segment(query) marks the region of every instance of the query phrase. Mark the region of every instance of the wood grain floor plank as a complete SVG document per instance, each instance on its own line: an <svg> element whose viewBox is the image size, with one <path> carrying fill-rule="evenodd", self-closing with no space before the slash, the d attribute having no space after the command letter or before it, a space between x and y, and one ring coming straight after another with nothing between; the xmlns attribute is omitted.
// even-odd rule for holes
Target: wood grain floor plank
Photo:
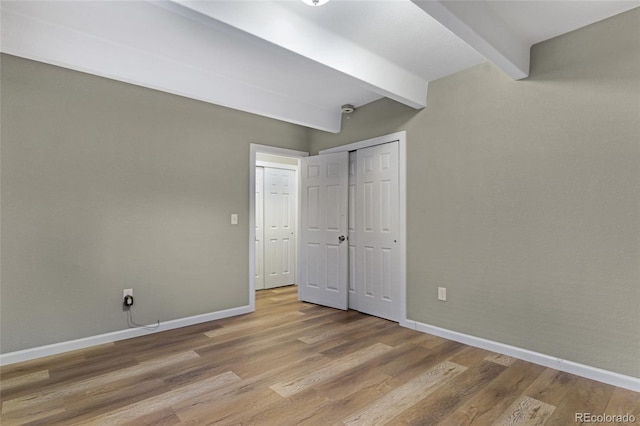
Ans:
<svg viewBox="0 0 640 426"><path fill-rule="evenodd" d="M199 345L204 345L210 341L204 334L200 333L184 340L175 342L169 341L165 341L161 344L155 347L149 346L142 348L138 351L134 349L130 352L136 361L140 362L149 361L154 359L173 355L187 351L192 350Z"/></svg>
<svg viewBox="0 0 640 426"><path fill-rule="evenodd" d="M277 380L293 380L299 375L301 370L310 369L308 370L318 369L326 365L329 360L320 354L315 354L306 358L301 357L289 363L274 363L270 369L263 368L261 372L255 376L246 378L235 384L235 386L204 394L173 406L180 419L189 423L197 423L201 418L214 419L221 421L228 421L239 416L254 415L269 404L279 401L283 398L268 387ZM245 411L256 411L256 413L249 413Z"/></svg>
<svg viewBox="0 0 640 426"><path fill-rule="evenodd" d="M147 374L156 369L162 368L199 357L194 351L189 351L184 353L169 357L154 360L141 363L132 367L125 368L98 376L76 381L71 383L49 387L33 393L29 395L9 400L3 403L2 407L3 413L27 409L28 407L41 405L53 400L63 400L73 394L85 392L90 389L101 388L111 383L124 379Z"/></svg>
<svg viewBox="0 0 640 426"><path fill-rule="evenodd" d="M264 330L266 326L281 324L290 320L294 320L306 314L299 311L294 311L292 312L286 312L278 316L265 319L263 318L248 318L246 321L237 323L231 323L225 326L204 333L207 337L214 338L219 338L222 336L232 334L236 334L243 331L252 330L257 331Z"/></svg>
<svg viewBox="0 0 640 426"><path fill-rule="evenodd" d="M347 332L352 333L365 328L376 322L378 320L370 316L358 320L345 323L337 323L330 328L324 327L307 333L297 339L308 344L314 344L329 341L327 340L332 340L337 336L341 336Z"/></svg>
<svg viewBox="0 0 640 426"><path fill-rule="evenodd" d="M319 411L317 410L314 415L300 422L300 426L330 425L335 424L343 425L341 420L348 416L352 413L363 409L370 404L372 400L377 400L386 394L392 389L396 387L391 377L378 373L374 373L369 375L361 380L349 383L337 388L338 392L334 393L330 393L318 391L328 397Z"/></svg>
<svg viewBox="0 0 640 426"><path fill-rule="evenodd" d="M253 410L226 418L223 424L227 425L244 424L279 425L288 426L297 426L305 421L318 415L323 411L327 401L326 396L320 394L311 388L305 391L288 398L283 398L258 410Z"/></svg>
<svg viewBox="0 0 640 426"><path fill-rule="evenodd" d="M115 343L116 349L121 356L128 355L134 356L136 360L141 361L183 351L187 348L191 349L195 341L202 340L207 340L204 333L220 327L213 322L207 322L202 324L197 324L180 333L181 329L169 330L136 338L122 340ZM112 356L113 350L89 356L88 359L97 358L105 359Z"/></svg>
<svg viewBox="0 0 640 426"><path fill-rule="evenodd" d="M552 369L547 368L543 372L525 391L524 395L552 405L557 405L565 396L569 389L575 386L577 377L567 373Z"/></svg>
<svg viewBox="0 0 640 426"><path fill-rule="evenodd" d="M504 371L506 367L492 362L483 361L479 364L468 368L448 381L446 386L437 389L424 400L408 409L392 420L392 424L401 424L422 425L426 424L433 425L437 424L449 415Z"/></svg>
<svg viewBox="0 0 640 426"><path fill-rule="evenodd" d="M635 421L629 421L625 420L627 424L630 423L635 423L640 424L640 393L620 388L616 388L613 393L609 402L603 414L626 416L630 419L631 417L635 418ZM624 424L623 422L613 423L616 424Z"/></svg>
<svg viewBox="0 0 640 426"><path fill-rule="evenodd" d="M38 382L42 382L50 378L48 370L42 370L17 376L0 381L0 392L4 393L10 389L26 386L33 386Z"/></svg>
<svg viewBox="0 0 640 426"><path fill-rule="evenodd" d="M356 366L372 358L379 356L392 349L390 346L381 343L377 343L369 347L364 348L356 352L334 360L325 367L311 372L307 372L294 380L275 383L269 387L283 397L288 397L317 384L323 382Z"/></svg>
<svg viewBox="0 0 640 426"><path fill-rule="evenodd" d="M107 384L102 387L89 389L86 393L76 394L65 399L65 412L54 415L43 419L43 424L49 424L80 423L91 418L117 411L129 405L151 397L160 395L170 390L161 380L144 377L137 377Z"/></svg>
<svg viewBox="0 0 640 426"><path fill-rule="evenodd" d="M406 358L402 359L398 359L389 363L381 368L383 372L402 381L408 381L420 374L436 365L448 360L453 356L465 348L465 346L457 342L451 341L446 341L431 350L422 350L420 345L416 351Z"/></svg>
<svg viewBox="0 0 640 426"><path fill-rule="evenodd" d="M507 367L509 366L516 361L516 359L512 357L501 354L496 353L492 353L485 358L485 360L499 364Z"/></svg>
<svg viewBox="0 0 640 426"><path fill-rule="evenodd" d="M528 426L542 426L552 414L556 407L523 395L515 401L494 424L502 426L513 426L517 425Z"/></svg>
<svg viewBox="0 0 640 426"><path fill-rule="evenodd" d="M61 367L67 365L77 365L85 361L86 361L86 356L83 352L83 350L79 350L68 353L50 356L14 364L0 367L0 381L39 371L47 371L53 367ZM113 343L109 346L113 347Z"/></svg>
<svg viewBox="0 0 640 426"><path fill-rule="evenodd" d="M320 317L310 318L316 321L309 321L309 319L302 319L296 322L290 322L269 327L258 327L253 330L244 330L238 334L225 335L211 338L209 343L202 346L196 350L199 354L203 355L216 352L225 353L232 346L236 351L249 350L257 346L267 345L277 341L287 341L293 338L294 340L303 333L322 328L331 323L331 315L325 315Z"/></svg>
<svg viewBox="0 0 640 426"><path fill-rule="evenodd" d="M575 422L576 417L576 413L603 413L611 398L615 387L584 378L578 377L575 382L575 386L570 387L545 425L552 426L563 426Z"/></svg>
<svg viewBox="0 0 640 426"><path fill-rule="evenodd" d="M125 368L137 365L138 361L131 355L120 355L116 357L110 357L103 359L86 359L81 363L75 365L55 366L49 367L50 380L59 382L75 380L98 376Z"/></svg>
<svg viewBox="0 0 640 426"><path fill-rule="evenodd" d="M171 407L180 419L182 424L232 424L241 416L252 416L283 399L279 395L270 389L260 380L247 379L237 382L236 386L227 387L186 400Z"/></svg>
<svg viewBox="0 0 640 426"><path fill-rule="evenodd" d="M507 369L483 389L456 410L438 425L442 426L477 425L492 424L524 391L546 368L523 361L510 362L511 368Z"/></svg>
<svg viewBox="0 0 640 426"><path fill-rule="evenodd" d="M370 344L369 339L374 337L377 342L386 333L391 333L395 330L397 330L397 325L390 324L385 321L384 323L380 323L359 331L346 333L344 336L347 341L347 343L342 344L321 352L324 355L333 358L339 358L353 352L361 350L365 348Z"/></svg>
<svg viewBox="0 0 640 426"><path fill-rule="evenodd" d="M156 411L150 414L141 416L130 422L125 422L121 424L129 426L172 426L180 424L180 420L176 414L174 413L172 409L168 408L158 411Z"/></svg>
<svg viewBox="0 0 640 426"><path fill-rule="evenodd" d="M360 395L365 394L368 401L367 405L372 401L385 394L391 390L399 386L399 382L395 381L389 376L379 371L370 372L366 373L361 371L359 374L351 375L343 380L338 378L320 385L315 390L327 396L328 400L343 403L352 395L357 393ZM351 412L338 416L341 419Z"/></svg>
<svg viewBox="0 0 640 426"><path fill-rule="evenodd" d="M450 360L455 363L466 366L474 365L486 359L492 352L479 348L471 347L465 347L460 353L450 358Z"/></svg>
<svg viewBox="0 0 640 426"><path fill-rule="evenodd" d="M152 415L155 412L164 410L166 408L195 396L220 388L241 380L241 379L232 372L226 372L214 377L202 380L144 400L138 402L127 406L115 412L108 413L91 419L87 421L79 423L80 425L111 424L122 424L128 422L136 422L140 417Z"/></svg>
<svg viewBox="0 0 640 426"><path fill-rule="evenodd" d="M373 402L365 409L350 416L342 421L347 425L376 425L385 424L426 397L449 380L468 368L449 362L445 362L432 369L412 380L388 393L383 397Z"/></svg>
<svg viewBox="0 0 640 426"><path fill-rule="evenodd" d="M66 411L63 399L59 398L57 399L52 399L39 404L31 405L21 410L13 410L5 411L3 405L3 409L0 423L4 426L22 424L32 422L52 416L63 413Z"/></svg>

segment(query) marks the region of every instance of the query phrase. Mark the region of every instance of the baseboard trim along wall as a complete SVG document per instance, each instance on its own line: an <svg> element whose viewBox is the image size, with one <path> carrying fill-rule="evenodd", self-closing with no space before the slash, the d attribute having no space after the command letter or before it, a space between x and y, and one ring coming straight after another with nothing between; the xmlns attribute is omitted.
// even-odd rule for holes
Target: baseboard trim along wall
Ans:
<svg viewBox="0 0 640 426"><path fill-rule="evenodd" d="M555 357L521 348L485 339L407 319L401 322L402 326L414 329L418 331L494 352L509 356L572 374L630 390L640 393L640 378L633 377Z"/></svg>
<svg viewBox="0 0 640 426"><path fill-rule="evenodd" d="M630 390L640 393L640 379L614 372L574 362L513 346L422 323L408 319L401 321L400 325L422 332L483 349L513 357L547 367ZM109 333L12 352L0 355L0 365L3 366L99 345L201 323L249 313L253 311L249 305L235 308L162 322L157 330L149 330L142 328L132 328Z"/></svg>
<svg viewBox="0 0 640 426"><path fill-rule="evenodd" d="M132 328L54 344L17 351L4 354L0 354L0 364L2 366L35 359L99 345L173 329L215 320L249 313L253 311L249 305L239 307L167 321L159 323L159 327L154 330L149 330L142 328ZM151 328L157 324L150 324Z"/></svg>

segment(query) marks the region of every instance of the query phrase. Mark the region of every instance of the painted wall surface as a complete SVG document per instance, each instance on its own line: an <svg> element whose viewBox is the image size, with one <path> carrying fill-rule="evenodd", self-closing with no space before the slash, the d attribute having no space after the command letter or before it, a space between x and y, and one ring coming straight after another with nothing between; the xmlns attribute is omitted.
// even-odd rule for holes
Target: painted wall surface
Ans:
<svg viewBox="0 0 640 426"><path fill-rule="evenodd" d="M408 313L409 319L640 378L640 10L634 10L532 47L530 78L515 82L488 63L430 83L427 108L417 113L386 99L357 110L337 137L313 131L310 152L406 129L408 142ZM448 302L436 301L439 285L448 289Z"/></svg>
<svg viewBox="0 0 640 426"><path fill-rule="evenodd" d="M1 349L4 353L128 328L122 307L122 289L134 288L136 321L147 324L248 305L248 264L249 142L306 150L308 135L305 128L168 94L2 54L1 71L1 201ZM230 225L230 213L239 213L239 225Z"/></svg>

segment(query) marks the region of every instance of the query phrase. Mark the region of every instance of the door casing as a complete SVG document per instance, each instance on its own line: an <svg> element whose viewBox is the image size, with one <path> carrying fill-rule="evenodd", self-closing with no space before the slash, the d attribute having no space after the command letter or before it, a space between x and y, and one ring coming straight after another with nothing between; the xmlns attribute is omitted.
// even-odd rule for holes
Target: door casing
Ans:
<svg viewBox="0 0 640 426"><path fill-rule="evenodd" d="M399 322L401 326L413 328L411 322L407 320L406 300L407 296L406 267L407 225L406 221L407 155L406 130L394 133L320 151L319 154L356 150L395 141L399 141L399 225L400 273L400 318ZM251 310L255 311L255 177L256 153L262 153L300 158L308 156L307 152L293 150L251 143L250 148L250 180L249 233L249 305ZM297 200L301 200L300 193Z"/></svg>
<svg viewBox="0 0 640 426"><path fill-rule="evenodd" d="M255 241L255 213L256 201L255 197L256 161L256 154L259 153L298 158L308 157L308 152L294 150L258 144L250 143L249 184L250 185L249 192L249 306L251 311L255 311ZM298 191L298 200L300 199Z"/></svg>

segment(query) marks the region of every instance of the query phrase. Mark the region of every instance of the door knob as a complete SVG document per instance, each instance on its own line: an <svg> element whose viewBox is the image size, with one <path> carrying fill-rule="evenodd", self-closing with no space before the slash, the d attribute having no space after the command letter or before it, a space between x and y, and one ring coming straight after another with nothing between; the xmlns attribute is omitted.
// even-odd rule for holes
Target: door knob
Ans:
<svg viewBox="0 0 640 426"><path fill-rule="evenodd" d="M339 242L341 243L345 241L345 237L346 236L342 235L338 237Z"/></svg>

